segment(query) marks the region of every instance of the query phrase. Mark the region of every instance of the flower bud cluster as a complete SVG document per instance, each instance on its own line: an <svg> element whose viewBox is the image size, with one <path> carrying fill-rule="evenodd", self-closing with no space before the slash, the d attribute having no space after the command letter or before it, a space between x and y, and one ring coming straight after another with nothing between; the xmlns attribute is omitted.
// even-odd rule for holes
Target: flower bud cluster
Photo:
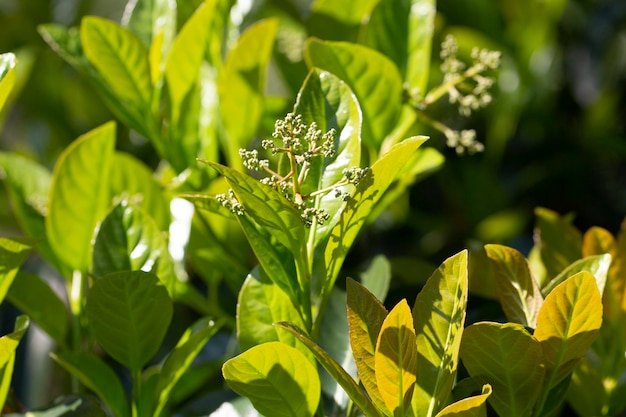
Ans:
<svg viewBox="0 0 626 417"><path fill-rule="evenodd" d="M243 215L245 212L244 208L238 200L235 195L234 191L230 188L226 194L219 194L215 196L216 200L222 204L222 205L233 213L239 215Z"/></svg>
<svg viewBox="0 0 626 417"><path fill-rule="evenodd" d="M445 131L446 137L446 145L456 150L457 154L463 154L466 152L470 155L484 151L484 145L476 140L476 133L473 129L458 131L450 129Z"/></svg>

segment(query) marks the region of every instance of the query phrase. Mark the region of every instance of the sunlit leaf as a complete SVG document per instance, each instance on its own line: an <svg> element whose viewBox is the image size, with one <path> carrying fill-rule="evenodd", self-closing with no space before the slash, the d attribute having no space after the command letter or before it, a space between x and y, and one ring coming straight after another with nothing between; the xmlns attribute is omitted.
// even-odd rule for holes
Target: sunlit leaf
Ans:
<svg viewBox="0 0 626 417"><path fill-rule="evenodd" d="M515 323L504 324L485 322L480 322L466 328L461 345L461 357L464 365L472 377L480 378L492 386L493 391L488 401L500 416L521 417L529 417L541 391L545 372L543 364L543 353L540 345L525 329L522 325Z"/></svg>
<svg viewBox="0 0 626 417"><path fill-rule="evenodd" d="M3 108L9 95L12 90L15 83L16 72L15 68L16 68L17 59L13 53L0 54L0 110Z"/></svg>
<svg viewBox="0 0 626 417"><path fill-rule="evenodd" d="M490 244L485 246L486 253L490 260L493 270L496 289L501 305L509 321L534 328L539 310L543 302L543 297L537 284L531 275L527 261L522 254L515 249L500 245Z"/></svg>
<svg viewBox="0 0 626 417"><path fill-rule="evenodd" d="M315 414L319 402L321 389L317 369L301 351L280 342L271 342L253 347L236 357L227 361L223 367L223 375L228 385L236 392L249 398L257 410L263 414L279 417L310 417Z"/></svg>
<svg viewBox="0 0 626 417"><path fill-rule="evenodd" d="M16 318L13 332L4 336L0 337L0 406L3 408L10 388L13 375L17 347L29 327L30 322L28 316L22 315Z"/></svg>
<svg viewBox="0 0 626 417"><path fill-rule="evenodd" d="M487 412L486 401L493 391L490 385L487 384L483 386L481 394L460 400L446 407L437 414L436 417L487 417Z"/></svg>
<svg viewBox="0 0 626 417"><path fill-rule="evenodd" d="M306 43L305 58L309 67L317 67L332 73L348 84L356 96L358 100L363 113L363 142L370 146L378 147L385 137L393 128L400 114L402 94L402 80L395 65L388 58L376 51L363 46L344 42L330 42L311 39Z"/></svg>
<svg viewBox="0 0 626 417"><path fill-rule="evenodd" d="M96 341L110 356L133 372L137 372L149 361L159 348L169 325L173 310L172 303L165 288L155 275L140 271L129 271L107 275L95 281L88 294L86 306L87 316Z"/></svg>
<svg viewBox="0 0 626 417"><path fill-rule="evenodd" d="M413 412L417 415L424 413L429 416L433 416L445 406L455 380L460 345L465 320L468 291L468 252L465 250L447 259L431 276L417 297L412 312L415 325L418 357L417 364L417 381L412 401Z"/></svg>
<svg viewBox="0 0 626 417"><path fill-rule="evenodd" d="M602 301L595 279L591 273L584 271L572 276L556 287L546 298L538 316L537 323L534 335L539 342L543 350L546 362L547 374L553 375L550 388L554 386L572 372L579 359L585 354L597 336L602 322Z"/></svg>
<svg viewBox="0 0 626 417"><path fill-rule="evenodd" d="M349 0L315 0L311 6L311 12L319 14L323 14L331 17L335 20L348 25L358 25L368 16L372 9L379 0L365 0L356 2Z"/></svg>
<svg viewBox="0 0 626 417"><path fill-rule="evenodd" d="M46 219L46 234L51 246L60 260L74 270L86 271L91 257L91 244L97 223L104 215L109 205L109 171L115 143L115 123L108 123L80 137L64 150L57 162L54 170L49 202L49 213Z"/></svg>
<svg viewBox="0 0 626 417"><path fill-rule="evenodd" d="M582 271L587 271L594 275L599 290L602 295L604 293L604 289L607 279L608 272L611 264L611 255L606 254L587 257L574 262L553 279L546 284L542 291L546 295L550 293L555 287L571 276Z"/></svg>
<svg viewBox="0 0 626 417"><path fill-rule="evenodd" d="M6 238L2 237L0 240L0 302L3 301L17 274L22 264L32 250L35 242L27 238Z"/></svg>
<svg viewBox="0 0 626 417"><path fill-rule="evenodd" d="M135 34L143 43L146 47L150 46L155 38L160 36L165 38L164 43L166 44L171 41L176 30L176 0L130 0L126 5L121 21L122 25Z"/></svg>
<svg viewBox="0 0 626 417"><path fill-rule="evenodd" d="M52 358L67 371L74 376L87 388L95 393L111 410L116 417L126 417L130 415L126 395L121 382L114 370L101 359L93 354L77 352L69 352L65 353L52 354Z"/></svg>

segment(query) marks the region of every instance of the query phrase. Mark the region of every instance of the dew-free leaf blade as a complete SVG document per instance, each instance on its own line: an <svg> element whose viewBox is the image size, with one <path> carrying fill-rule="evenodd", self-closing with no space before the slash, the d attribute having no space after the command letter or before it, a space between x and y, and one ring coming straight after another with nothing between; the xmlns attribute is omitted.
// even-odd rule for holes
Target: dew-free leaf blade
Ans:
<svg viewBox="0 0 626 417"><path fill-rule="evenodd" d="M317 67L332 73L347 83L357 97L363 113L363 140L366 145L377 148L386 136L393 128L400 114L402 94L402 80L395 65L385 56L374 50L363 46L345 42L334 42L308 39L305 49L305 60L310 68Z"/></svg>
<svg viewBox="0 0 626 417"><path fill-rule="evenodd" d="M412 408L415 415L433 416L445 406L454 382L465 318L468 293L468 252L465 250L447 259L431 276L417 297L412 312L415 325L417 350L417 381L412 401Z"/></svg>
<svg viewBox="0 0 626 417"><path fill-rule="evenodd" d="M587 257L574 262L553 279L546 284L542 291L546 295L550 293L555 287L570 277L582 271L589 271L595 278L600 294L604 294L604 289L612 259L610 254L601 254Z"/></svg>
<svg viewBox="0 0 626 417"><path fill-rule="evenodd" d="M26 238L3 238L0 238L0 302L2 302L10 288L22 264L32 250L34 242Z"/></svg>
<svg viewBox="0 0 626 417"><path fill-rule="evenodd" d="M347 394L357 407L368 417L379 417L380 414L365 392L347 372L331 357L322 349L300 328L288 322L277 322L276 326L286 330L295 336L308 347L318 361L326 370L343 388Z"/></svg>
<svg viewBox="0 0 626 417"><path fill-rule="evenodd" d="M395 415L404 415L406 410L411 407L411 399L416 382L417 354L414 325L410 307L404 298L390 312L385 319L381 327L378 338L374 357L375 367L375 375L378 386L378 390L388 410Z"/></svg>
<svg viewBox="0 0 626 417"><path fill-rule="evenodd" d="M257 410L263 414L279 417L309 417L315 414L319 402L321 389L317 370L305 355L297 349L279 342L271 342L258 345L227 361L222 368L224 377L228 385L236 392L249 398Z"/></svg>
<svg viewBox="0 0 626 417"><path fill-rule="evenodd" d="M130 413L128 407L126 395L121 382L114 370L101 359L93 354L80 352L67 352L65 353L52 354L52 358L67 371L74 376L87 388L92 391L108 406L115 416L122 417L128 417Z"/></svg>
<svg viewBox="0 0 626 417"><path fill-rule="evenodd" d="M113 358L133 372L137 372L149 361L159 348L172 318L173 306L166 289L155 275L140 271L126 271L107 275L97 280L91 287L87 298L86 313L96 341Z"/></svg>
<svg viewBox="0 0 626 417"><path fill-rule="evenodd" d="M18 345L29 327L30 322L28 316L22 315L16 318L13 332L4 336L0 337L0 407L4 407L11 383L14 369L16 352Z"/></svg>
<svg viewBox="0 0 626 417"><path fill-rule="evenodd" d="M492 393L492 389L490 385L487 384L483 386L482 393L468 398L463 399L449 405L439 412L435 417L486 417L487 413L486 402L488 398Z"/></svg>
<svg viewBox="0 0 626 417"><path fill-rule="evenodd" d="M150 46L155 38L160 36L165 38L165 43L172 38L176 29L176 0L130 0L126 5L121 21L123 26L132 32L136 34L146 47Z"/></svg>
<svg viewBox="0 0 626 417"><path fill-rule="evenodd" d="M543 302L543 297L537 284L531 275L527 262L523 255L515 249L500 245L490 244L485 246L485 250L493 268L496 290L502 307L509 321L531 327L535 327L537 315Z"/></svg>
<svg viewBox="0 0 626 417"><path fill-rule="evenodd" d="M602 302L596 281L591 273L584 271L572 276L557 286L546 298L538 316L534 337L539 341L544 353L546 364L546 375L551 375L550 388L556 385L571 373L579 359L583 357L597 336L602 322Z"/></svg>
<svg viewBox="0 0 626 417"><path fill-rule="evenodd" d="M49 201L49 212L46 218L46 235L54 252L63 263L74 270L84 271L88 269L91 253L91 243L97 223L104 216L109 204L108 174L115 143L115 123L108 123L78 138L61 154L54 169Z"/></svg>
<svg viewBox="0 0 626 417"><path fill-rule="evenodd" d="M515 323L502 324L487 322L480 322L467 327L464 333L460 352L463 363L471 376L483 380L492 386L493 391L488 400L493 407L500 416L520 417L529 416L540 394L546 369L542 366L543 354L540 344L528 333L522 325Z"/></svg>
<svg viewBox="0 0 626 417"><path fill-rule="evenodd" d="M2 109L15 83L16 71L16 65L17 61L16 56L12 53L0 54L0 110Z"/></svg>

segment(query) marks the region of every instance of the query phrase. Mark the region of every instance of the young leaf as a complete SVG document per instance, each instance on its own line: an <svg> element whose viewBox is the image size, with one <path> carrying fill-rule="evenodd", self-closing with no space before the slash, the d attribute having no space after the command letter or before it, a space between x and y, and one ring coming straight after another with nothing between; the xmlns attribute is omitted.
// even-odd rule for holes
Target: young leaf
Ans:
<svg viewBox="0 0 626 417"><path fill-rule="evenodd" d="M374 357L375 367L375 375L378 386L378 390L388 410L395 415L405 415L405 411L410 407L412 395L416 382L417 357L418 353L416 347L415 331L412 314L408 302L404 299L393 308L385 319L381 327L378 338Z"/></svg>
<svg viewBox="0 0 626 417"><path fill-rule="evenodd" d="M95 282L88 293L86 311L95 339L110 356L134 372L139 371L152 357L158 350L167 330L173 311L172 303L165 288L155 275L140 271L129 271L106 275Z"/></svg>
<svg viewBox="0 0 626 417"><path fill-rule="evenodd" d="M0 54L0 110L3 108L10 93L15 83L16 72L15 68L16 68L17 59L13 53Z"/></svg>
<svg viewBox="0 0 626 417"><path fill-rule="evenodd" d="M69 317L64 303L43 279L31 273L20 271L17 275L11 286L7 295L7 299L16 307L27 315L61 347L63 348L67 347L67 340Z"/></svg>
<svg viewBox="0 0 626 417"><path fill-rule="evenodd" d="M385 403L379 392L375 372L375 353L377 340L383 323L388 313L380 301L362 285L348 277L347 282L347 305L350 341L360 380L374 403L380 410L385 410Z"/></svg>
<svg viewBox="0 0 626 417"><path fill-rule="evenodd" d="M104 215L109 205L109 197L108 174L115 143L115 123L108 123L78 138L61 155L55 166L49 201L49 212L46 218L46 235L55 253L61 261L73 270L84 271L88 269L91 253L91 244L97 223Z"/></svg>
<svg viewBox="0 0 626 417"><path fill-rule="evenodd" d="M546 374L551 376L549 389L553 387L571 373L579 359L583 357L597 336L602 322L602 302L596 281L591 273L584 271L569 278L555 288L546 298L538 316L534 337L539 341L544 353L546 364Z"/></svg>
<svg viewBox="0 0 626 417"><path fill-rule="evenodd" d="M417 381L412 401L412 408L415 415L433 416L444 407L452 388L456 373L459 351L465 318L468 293L468 252L465 250L447 259L431 276L417 297L412 312L415 325L418 360L417 361Z"/></svg>
<svg viewBox="0 0 626 417"><path fill-rule="evenodd" d="M126 417L130 416L126 395L120 380L113 369L106 362L91 353L71 352L65 353L51 354L52 358L60 365L71 374L79 379L84 386L95 393L99 398L103 402L107 405L116 417Z"/></svg>
<svg viewBox="0 0 626 417"><path fill-rule="evenodd" d="M33 243L30 239L22 238L0 238L0 303L3 301L17 274L22 264L26 259L33 247Z"/></svg>
<svg viewBox="0 0 626 417"><path fill-rule="evenodd" d="M30 323L29 319L26 315L21 315L16 318L15 324L13 332L4 336L0 337L0 408L3 408L8 394L13 375L16 351L17 347L28 328Z"/></svg>
<svg viewBox="0 0 626 417"><path fill-rule="evenodd" d="M404 80L413 88L425 95L428 86L430 67L430 61L436 12L436 0L411 0L411 10L409 16L409 25L408 54L406 74Z"/></svg>
<svg viewBox="0 0 626 417"><path fill-rule="evenodd" d="M534 328L536 324L537 315L543 302L543 297L537 283L532 277L526 260L523 255L516 250L502 245L489 244L484 247L493 269L495 284L500 303L509 321Z"/></svg>
<svg viewBox="0 0 626 417"><path fill-rule="evenodd" d="M314 342L303 330L289 322L278 322L275 325L286 330L295 336L308 347L318 361L335 380L342 386L346 393L354 403L363 413L367 417L380 417L380 414L366 393L344 369L341 365L337 362Z"/></svg>
<svg viewBox="0 0 626 417"><path fill-rule="evenodd" d="M359 25L371 12L372 8L376 5L377 1L375 0L364 0L356 2L349 0L315 0L311 6L312 13L321 14L332 17L332 19L350 26L355 25Z"/></svg>
<svg viewBox="0 0 626 417"><path fill-rule="evenodd" d="M245 147L257 132L263 112L264 99L263 95L265 84L267 65L270 60L278 27L278 21L274 19L267 19L250 26L240 37L235 47L228 55L219 76L218 85L219 101L222 118L227 136L227 141L223 143L230 166L234 167L241 166L238 154L239 148Z"/></svg>
<svg viewBox="0 0 626 417"><path fill-rule="evenodd" d="M265 415L280 417L310 417L314 415L320 399L320 383L317 370L302 352L292 347L279 342L269 342L252 348L226 362L223 367L223 375L228 385L236 392L249 398L259 412Z"/></svg>
<svg viewBox="0 0 626 417"><path fill-rule="evenodd" d="M125 7L121 22L124 27L136 34L145 46L150 46L155 38L160 37L165 38L164 43L170 42L174 35L176 28L176 2L172 0L129 0Z"/></svg>
<svg viewBox="0 0 626 417"><path fill-rule="evenodd" d="M151 79L148 56L148 50L134 34L113 22L99 17L88 16L82 19L81 30L81 39L85 54L89 60L109 85L120 103L129 106L138 113L146 114L150 109L150 103L152 91Z"/></svg>
<svg viewBox="0 0 626 417"><path fill-rule="evenodd" d="M481 394L460 400L446 407L437 414L436 417L486 417L487 415L486 401L493 391L489 383L483 386Z"/></svg>
<svg viewBox="0 0 626 417"><path fill-rule="evenodd" d="M402 90L402 80L395 65L388 58L376 51L363 46L344 42L331 42L314 39L309 39L305 47L305 60L310 68L317 67L332 73L347 83L355 94L360 104L363 114L363 140L366 145L378 147L386 135L393 129L401 110Z"/></svg>
<svg viewBox="0 0 626 417"><path fill-rule="evenodd" d="M492 386L494 390L488 400L499 416L516 417L529 417L541 391L545 373L545 369L542 365L543 357L541 346L525 329L522 325L516 323L498 324L500 323L480 322L466 328L464 333L460 351L463 364L472 377L480 378Z"/></svg>
<svg viewBox="0 0 626 417"><path fill-rule="evenodd" d="M615 257L617 250L617 242L610 232L600 227L592 227L583 235L582 256L586 257L608 253L613 257Z"/></svg>
<svg viewBox="0 0 626 417"><path fill-rule="evenodd" d="M611 255L606 254L587 257L576 261L575 261L564 270L557 276L546 284L542 291L546 295L550 293L554 288L568 278L577 273L583 271L587 271L594 275L600 294L604 294L604 289L607 279L608 272L611 264Z"/></svg>
<svg viewBox="0 0 626 417"><path fill-rule="evenodd" d="M423 137L412 137L393 147L382 157L372 165L368 178L358 186L355 193L342 212L339 221L332 231L324 252L324 265L326 265L326 278L323 293L328 293L333 286L348 251L373 208L407 162L418 147L427 140Z"/></svg>

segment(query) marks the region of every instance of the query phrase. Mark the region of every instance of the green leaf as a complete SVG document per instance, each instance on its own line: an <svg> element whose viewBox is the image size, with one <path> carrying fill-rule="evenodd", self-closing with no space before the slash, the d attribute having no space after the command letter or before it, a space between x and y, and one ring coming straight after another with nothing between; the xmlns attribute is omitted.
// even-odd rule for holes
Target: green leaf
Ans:
<svg viewBox="0 0 626 417"><path fill-rule="evenodd" d="M384 301L389 290L390 282L392 277L391 268L391 264L387 258L383 255L377 255L372 259L370 264L365 271L359 275L362 285L369 290L376 299Z"/></svg>
<svg viewBox="0 0 626 417"><path fill-rule="evenodd" d="M584 356L597 336L602 322L602 301L595 279L591 273L584 271L572 276L556 287L546 298L538 316L534 337L538 340L543 350L546 362L546 373L551 376L551 385L547 388L552 388L570 374L580 358Z"/></svg>
<svg viewBox="0 0 626 417"><path fill-rule="evenodd" d="M158 381L156 389L157 403L156 411L154 413L154 417L162 415L173 388L183 375L190 367L194 359L212 336L219 330L220 325L209 319L204 319L195 326L195 333L193 328L188 329L182 337L176 347L167 358L159 374Z"/></svg>
<svg viewBox="0 0 626 417"><path fill-rule="evenodd" d="M541 346L525 329L521 324L513 323L504 324L485 322L481 322L471 325L465 329L461 346L461 357L464 365L471 376L488 382L493 388L493 392L489 398L489 402L500 416L515 417L530 416L541 391L546 370L542 367L543 357Z"/></svg>
<svg viewBox="0 0 626 417"><path fill-rule="evenodd" d="M37 411L30 411L23 414L5 414L4 417L108 417L101 404L96 398L90 395L66 395L56 398L52 404L42 408Z"/></svg>
<svg viewBox="0 0 626 417"><path fill-rule="evenodd" d="M172 0L129 0L125 7L122 19L122 25L135 34L143 43L147 48L151 45L156 37L164 37L163 43L166 44L172 40L176 30L176 2Z"/></svg>
<svg viewBox="0 0 626 417"><path fill-rule="evenodd" d="M537 283L532 276L527 262L523 255L516 250L502 245L489 244L484 247L493 269L496 289L502 307L509 321L534 328L539 310L543 302L543 297Z"/></svg>
<svg viewBox="0 0 626 417"><path fill-rule="evenodd" d="M224 402L214 411L207 417L262 417L254 408L251 402L247 398L243 397L238 397L232 400Z"/></svg>
<svg viewBox="0 0 626 417"><path fill-rule="evenodd" d="M411 0L411 12L409 16L409 31L407 68L404 80L408 83L410 87L415 88L421 92L422 96L426 94L426 90L428 86L429 76L431 61L432 39L435 25L436 7L436 0Z"/></svg>
<svg viewBox="0 0 626 417"><path fill-rule="evenodd" d="M326 265L326 280L324 284L324 293L328 293L333 286L348 251L373 208L416 150L420 146L427 140L423 137L415 137L406 140L392 148L383 156L372 165L368 177L358 187L352 198L348 201L345 209L343 210L339 221L332 231L324 252L324 265Z"/></svg>
<svg viewBox="0 0 626 417"><path fill-rule="evenodd" d="M343 368L343 367L322 349L300 328L288 322L278 322L276 326L285 329L295 336L308 347L318 361L326 370L342 387L353 402L363 413L367 417L379 417L380 414L370 400L367 394Z"/></svg>
<svg viewBox="0 0 626 417"><path fill-rule="evenodd" d="M134 372L138 371L152 358L159 348L171 320L173 308L172 303L165 288L155 275L140 271L130 271L110 274L94 282L88 294L86 306L87 316L96 341L111 357Z"/></svg>
<svg viewBox="0 0 626 417"><path fill-rule="evenodd" d="M404 298L393 308L385 319L379 333L374 357L375 365L375 375L379 392L388 410L395 415L405 415L406 410L410 408L411 400L416 381L417 359L418 353L416 347L415 331L411 310Z"/></svg>
<svg viewBox="0 0 626 417"><path fill-rule="evenodd" d="M0 111L4 106L8 97L14 86L16 77L16 67L17 61L16 56L12 53L0 54Z"/></svg>
<svg viewBox="0 0 626 417"><path fill-rule="evenodd" d="M315 0L311 6L312 13L323 14L331 17L335 20L348 25L359 25L370 13L373 8L379 0L364 0L356 2L349 0Z"/></svg>
<svg viewBox="0 0 626 417"><path fill-rule="evenodd" d="M46 218L46 235L54 252L63 263L73 270L84 271L88 269L91 253L91 243L97 223L104 215L109 205L109 171L115 143L115 123L108 123L82 136L65 149L59 158L54 170L49 202L49 212Z"/></svg>
<svg viewBox="0 0 626 417"><path fill-rule="evenodd" d="M437 414L436 417L486 417L487 415L486 401L493 391L489 384L485 384L482 389L482 394L460 400L446 407Z"/></svg>
<svg viewBox="0 0 626 417"><path fill-rule="evenodd" d="M611 255L609 254L591 256L575 261L570 265L557 276L545 285L542 291L545 295L549 294L555 287L573 275L583 271L587 271L594 275L600 294L603 294L611 261Z"/></svg>
<svg viewBox="0 0 626 417"><path fill-rule="evenodd" d="M297 102L294 109L294 113L302 115L304 123L308 125L315 121L318 129L325 133L333 128L337 132L336 146L336 155L331 159L314 158L310 167L307 178L301 192L305 194L330 187L344 178L343 170L350 167L359 167L361 156L361 144L360 140L362 119L358 102L349 87L342 81L330 73L313 68L307 77L298 95ZM322 225L316 225L315 230L314 246L325 240L339 219L341 209L345 206L345 202L335 197L334 193L330 192L318 198L316 206L323 209L330 215L330 219ZM344 186L342 191L348 192L349 188Z"/></svg>
<svg viewBox="0 0 626 417"><path fill-rule="evenodd" d="M347 313L349 328L350 341L360 380L375 405L381 410L385 410L385 403L379 392L375 372L375 353L377 341L383 323L388 313L380 301L365 287L348 277L347 282Z"/></svg>
<svg viewBox="0 0 626 417"><path fill-rule="evenodd" d="M150 109L150 103L152 92L151 79L147 49L136 35L113 22L103 18L92 16L88 16L82 19L81 30L81 39L85 54L91 63L98 71L111 88L119 102L131 107L135 112L142 114L146 117Z"/></svg>
<svg viewBox="0 0 626 417"><path fill-rule="evenodd" d="M569 388L568 389L567 400L571 407L581 416L588 416L615 415L606 413L607 405L607 396L602 378L598 371L585 356L579 362L574 370Z"/></svg>
<svg viewBox="0 0 626 417"><path fill-rule="evenodd" d="M413 413L417 415L433 416L445 406L455 380L459 351L465 318L468 293L468 252L464 250L446 260L430 277L416 299L413 309L413 320L415 324L417 349L417 381L412 403Z"/></svg>
<svg viewBox="0 0 626 417"><path fill-rule="evenodd" d="M235 193L240 203L244 206L246 214L250 216L261 228L269 233L284 246L295 256L299 257L304 249L304 226L299 214L296 210L280 193L269 186L262 184L256 179L225 166L207 161L205 162L225 177Z"/></svg>
<svg viewBox="0 0 626 417"><path fill-rule="evenodd" d="M112 197L128 199L140 207L153 218L160 230L167 231L170 225L171 220L170 209L170 200L164 188L155 178L151 169L138 159L131 155L123 152L114 152L112 160L112 166L116 168L111 170L109 177L111 193Z"/></svg>
<svg viewBox="0 0 626 417"><path fill-rule="evenodd" d="M363 112L363 142L369 146L378 147L394 127L400 113L402 96L402 80L395 65L388 58L376 51L363 46L344 42L331 42L309 39L305 48L305 59L309 68L316 67L332 73L347 83L356 96Z"/></svg>
<svg viewBox="0 0 626 417"><path fill-rule="evenodd" d="M225 149L229 165L233 167L242 166L238 154L238 149L246 146L256 134L263 114L264 100L263 94L265 89L267 65L270 60L279 22L275 19L267 19L251 25L240 37L234 49L230 51L219 75L218 86L219 101L221 113L226 135L223 145Z"/></svg>
<svg viewBox="0 0 626 417"><path fill-rule="evenodd" d="M9 301L21 311L27 315L61 347L63 348L67 347L67 339L69 323L69 317L64 303L48 284L41 278L31 273L20 271L10 288L7 297Z"/></svg>
<svg viewBox="0 0 626 417"><path fill-rule="evenodd" d="M3 408L7 397L12 379L15 361L16 350L22 338L26 332L30 324L29 317L22 315L16 318L15 324L13 332L4 336L0 337L0 408Z"/></svg>
<svg viewBox="0 0 626 417"><path fill-rule="evenodd" d="M143 210L130 204L126 201L122 201L111 210L101 223L94 243L93 258L93 273L97 278L112 273L133 270L140 270L154 273L161 281L172 298L176 294L175 287L177 278L174 267L174 262L168 251L168 244L166 235L160 231L154 221Z"/></svg>
<svg viewBox="0 0 626 417"><path fill-rule="evenodd" d="M271 282L265 273L255 269L247 277L240 291L237 306L237 335L241 349L246 350L258 344L274 341L279 341L297 348L298 343L293 336L277 331L273 324L278 321L287 320L302 326L304 325L300 315L289 297L276 285Z"/></svg>
<svg viewBox="0 0 626 417"><path fill-rule="evenodd" d="M52 358L67 371L78 379L87 388L95 393L110 409L116 417L126 417L130 416L126 395L120 380L113 369L106 362L91 353L71 352L65 353L51 354Z"/></svg>
<svg viewBox="0 0 626 417"><path fill-rule="evenodd" d="M33 246L33 241L26 238L0 238L0 303L3 301L17 274L22 264L32 250Z"/></svg>
<svg viewBox="0 0 626 417"><path fill-rule="evenodd" d="M228 385L236 392L249 398L259 412L265 415L280 417L310 417L314 415L317 409L320 398L320 383L316 367L312 364L302 352L288 345L278 342L269 342L252 348L225 363L223 367L223 375Z"/></svg>

